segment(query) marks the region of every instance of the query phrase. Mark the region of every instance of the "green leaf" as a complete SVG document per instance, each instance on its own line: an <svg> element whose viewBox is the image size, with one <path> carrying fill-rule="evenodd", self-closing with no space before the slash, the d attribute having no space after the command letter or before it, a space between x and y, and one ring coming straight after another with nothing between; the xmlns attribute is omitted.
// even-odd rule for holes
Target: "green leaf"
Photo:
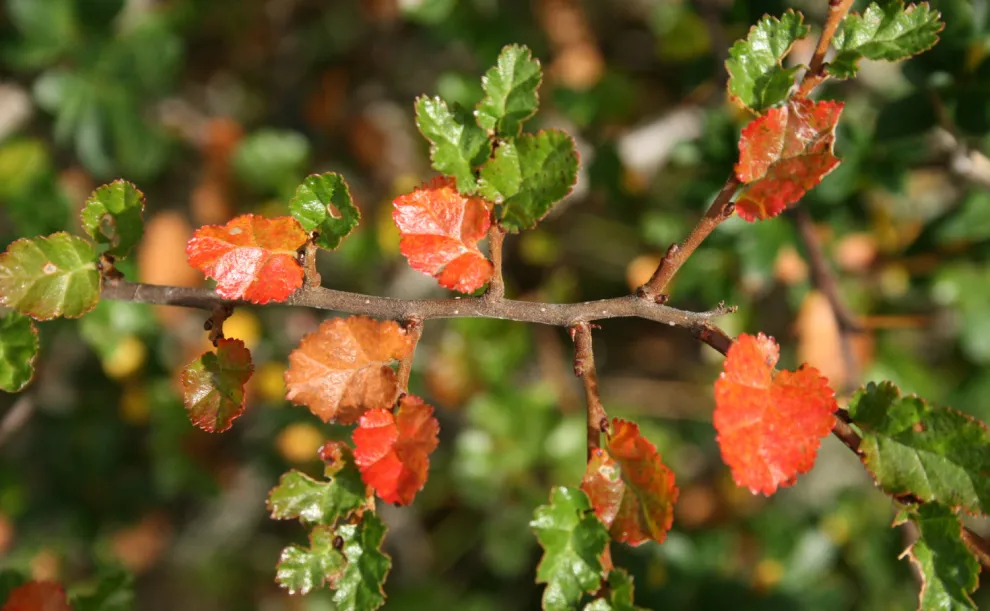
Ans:
<svg viewBox="0 0 990 611"><path fill-rule="evenodd" d="M606 548L608 537L607 530L595 516L587 496L579 488L555 487L551 494L551 503L537 508L534 519L530 524L545 551L537 570L537 583L547 583L543 598L544 609L550 611L562 611L574 608L584 593L596 591L600 584L603 569L600 558Z"/></svg>
<svg viewBox="0 0 990 611"><path fill-rule="evenodd" d="M349 460L347 466L339 471L326 482L317 481L298 471L293 470L283 474L278 485L269 492L268 505L272 519L298 519L304 523L331 525L344 518L363 505L366 499L366 487L361 479L360 473Z"/></svg>
<svg viewBox="0 0 990 611"><path fill-rule="evenodd" d="M108 245L107 253L116 257L125 257L139 241L143 233L143 214L145 203L145 195L132 184L122 179L100 187L88 199L81 213L83 229L98 244Z"/></svg>
<svg viewBox="0 0 990 611"><path fill-rule="evenodd" d="M291 594L306 594L315 588L321 587L326 583L333 584L344 570L346 561L344 556L338 549L340 541L329 526L317 526L310 534L310 548L304 548L297 545L290 545L283 550L276 571L276 581ZM334 546L335 540L339 544Z"/></svg>
<svg viewBox="0 0 990 611"><path fill-rule="evenodd" d="M916 396L901 397L898 389L890 381L878 385L871 383L855 395L849 405L849 415L863 433L863 440L860 446L866 466L882 490L894 496L912 495L925 502L936 501L952 508L962 508L971 513L986 513L990 507L990 454L985 449L990 446L990 437L986 425L960 412L944 407L932 407Z"/></svg>
<svg viewBox="0 0 990 611"><path fill-rule="evenodd" d="M536 113L539 104L538 89L542 81L542 71L539 61L533 59L530 49L521 45L510 45L503 48L495 64L482 78L482 84L486 95L478 104L476 114L479 125L501 137L510 138L517 136L520 132L524 122Z"/></svg>
<svg viewBox="0 0 990 611"><path fill-rule="evenodd" d="M18 392L28 385L34 374L34 363L39 347L37 331L31 319L14 312L9 312L4 316L0 317L0 366L0 389L9 392Z"/></svg>
<svg viewBox="0 0 990 611"><path fill-rule="evenodd" d="M246 137L239 145L234 155L233 164L236 174L241 181L260 193L278 193L285 192L301 181L309 157L310 149L309 144L305 137L295 131L268 129L262 129Z"/></svg>
<svg viewBox="0 0 990 611"><path fill-rule="evenodd" d="M488 159L491 153L491 142L483 129L479 127L469 112L455 104L452 109L439 97L430 98L422 96L416 99L416 124L423 135L431 144L430 151L433 168L446 175L454 176L459 191L465 194L473 194L477 189L477 182L473 171Z"/></svg>
<svg viewBox="0 0 990 611"><path fill-rule="evenodd" d="M979 564L962 539L962 523L954 511L935 503L927 503L918 507L909 517L919 528L919 538L906 552L921 574L922 584L919 599L919 609L923 611L948 610L952 611L977 609L969 595L978 587Z"/></svg>
<svg viewBox="0 0 990 611"><path fill-rule="evenodd" d="M335 250L344 238L357 226L360 220L360 212L353 203L346 181L338 174L330 172L318 175L309 175L298 188L288 207L292 215L308 232L317 231L319 235L315 242L319 247L329 250Z"/></svg>
<svg viewBox="0 0 990 611"><path fill-rule="evenodd" d="M16 240L0 257L0 304L9 307L38 320L47 320L60 316L75 318L81 316L95 307L99 300L101 284L101 278L95 263L96 255L91 245L82 239L60 232L47 237Z"/></svg>
<svg viewBox="0 0 990 611"><path fill-rule="evenodd" d="M123 570L113 570L101 574L94 590L83 594L73 594L71 598L71 604L73 611L129 611L134 608L133 576Z"/></svg>
<svg viewBox="0 0 990 611"><path fill-rule="evenodd" d="M595 600L585 606L584 611L645 611L640 607L634 605L633 578L624 569L612 569L609 574L608 581L609 587L607 596Z"/></svg>
<svg viewBox="0 0 990 611"><path fill-rule="evenodd" d="M501 205L500 224L508 230L515 231L531 228L548 213L554 204L569 194L577 179L578 157L573 140L561 130L546 130L535 134L524 134L513 140L500 143L493 158L482 167L479 188L481 194L489 200Z"/></svg>
<svg viewBox="0 0 990 611"><path fill-rule="evenodd" d="M940 19L940 13L931 9L927 3L905 6L903 0L892 0L881 5L875 2L871 3L862 15L851 13L841 22L832 40L833 46L839 51L826 68L829 74L838 78L849 78L856 75L860 58L875 60L897 61L918 54L931 48L938 40L938 34L944 26Z"/></svg>
<svg viewBox="0 0 990 611"><path fill-rule="evenodd" d="M245 394L244 387L253 372L253 365L250 353L242 340L220 338L216 343L216 352L207 352L185 367L182 372L183 399L191 421L194 425L208 432L221 432L230 428L234 420L243 413L245 406Z"/></svg>
<svg viewBox="0 0 990 611"><path fill-rule="evenodd" d="M339 611L371 611L382 606L385 601L383 586L387 574L391 567L391 560L389 556L381 552L380 548L386 531L386 526L376 513L364 513L361 523L343 525L336 532L343 540L343 553L347 561L343 572L333 586L336 591L333 599Z"/></svg>
<svg viewBox="0 0 990 611"><path fill-rule="evenodd" d="M794 80L794 75L801 67L783 68L781 61L788 54L795 41L805 38L811 29L803 23L803 16L789 9L779 20L774 17L766 16L750 29L746 40L737 41L730 49L726 67L729 74L728 89L730 97L757 112L761 112L785 100Z"/></svg>

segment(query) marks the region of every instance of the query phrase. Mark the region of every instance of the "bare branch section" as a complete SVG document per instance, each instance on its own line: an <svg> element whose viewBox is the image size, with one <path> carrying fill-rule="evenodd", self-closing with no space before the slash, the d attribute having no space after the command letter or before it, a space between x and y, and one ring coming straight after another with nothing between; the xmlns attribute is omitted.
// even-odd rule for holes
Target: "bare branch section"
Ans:
<svg viewBox="0 0 990 611"><path fill-rule="evenodd" d="M808 68L799 86L797 94L798 97L806 97L820 84L827 78L825 58L837 28L852 6L854 0L829 0L829 12L815 51Z"/></svg>
<svg viewBox="0 0 990 611"><path fill-rule="evenodd" d="M417 318L413 318L405 322L405 327L408 334L412 341L413 347L407 357L400 361L398 369L398 385L402 392L408 392L408 386L411 375L413 362L415 354L415 350L422 335L423 329L423 321Z"/></svg>
<svg viewBox="0 0 990 611"><path fill-rule="evenodd" d="M505 291L502 268L503 250L503 245L506 232L496 223L492 223L489 233L489 241L490 253L493 265L493 275L485 295L488 299L500 299L504 297Z"/></svg>
<svg viewBox="0 0 990 611"><path fill-rule="evenodd" d="M452 318L494 318L565 327L570 327L578 323L613 318L639 318L690 329L711 324L714 319L732 312L736 309L722 305L708 312L690 312L651 303L632 295L603 300L566 304L553 304L481 297L422 300L406 300L357 294L320 287L302 287L281 305L297 306L371 316L376 318L398 320ZM120 281L104 283L102 298L123 301L197 308L212 311L216 304L251 305L245 302L224 300L209 289L153 285Z"/></svg>
<svg viewBox="0 0 990 611"><path fill-rule="evenodd" d="M585 321L574 326L570 330L575 347L574 371L575 375L582 378L585 387L587 407L587 460L591 460L593 452L600 448L601 433L608 429L608 418L600 398L597 375L594 362L592 336L592 325Z"/></svg>

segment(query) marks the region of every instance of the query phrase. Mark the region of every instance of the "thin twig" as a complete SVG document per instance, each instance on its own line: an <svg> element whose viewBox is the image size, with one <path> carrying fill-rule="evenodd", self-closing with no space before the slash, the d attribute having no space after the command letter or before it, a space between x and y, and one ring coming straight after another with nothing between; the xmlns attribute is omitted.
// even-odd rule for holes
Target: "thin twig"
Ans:
<svg viewBox="0 0 990 611"><path fill-rule="evenodd" d="M223 324L233 313L234 309L233 305L228 303L214 303L211 315L204 323L204 330L209 332L209 339L215 347L220 339L224 339Z"/></svg>
<svg viewBox="0 0 990 611"><path fill-rule="evenodd" d="M317 256L318 248L313 238L306 242L303 255L304 261L304 286L309 287L316 287L320 286L322 279L317 269Z"/></svg>
<svg viewBox="0 0 990 611"><path fill-rule="evenodd" d="M485 296L490 299L500 299L504 297L505 291L502 268L503 246L505 235L505 230L500 227L497 223L492 223L490 227L489 236L489 246L491 258L493 265L493 274L487 290Z"/></svg>
<svg viewBox="0 0 990 611"><path fill-rule="evenodd" d="M406 331L412 342L412 349L406 357L400 361L398 368L398 386L402 392L408 392L408 387L416 348L421 337L423 329L423 321L418 318L411 318L406 321L405 327Z"/></svg>
<svg viewBox="0 0 990 611"><path fill-rule="evenodd" d="M571 327L570 331L575 347L574 370L575 375L581 378L585 386L587 409L587 460L591 460L594 451L600 449L600 442L601 434L608 429L608 418L599 394L597 374L594 361L592 337L592 325L586 322L582 322Z"/></svg>
<svg viewBox="0 0 990 611"><path fill-rule="evenodd" d="M854 0L829 0L829 12L813 56L797 92L797 97L806 97L827 78L825 58L837 28L852 6Z"/></svg>

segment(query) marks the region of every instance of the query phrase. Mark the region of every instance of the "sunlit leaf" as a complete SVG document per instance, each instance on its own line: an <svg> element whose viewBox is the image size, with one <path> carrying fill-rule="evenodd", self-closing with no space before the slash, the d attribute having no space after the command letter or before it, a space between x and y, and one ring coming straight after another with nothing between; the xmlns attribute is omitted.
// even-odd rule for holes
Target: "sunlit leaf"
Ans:
<svg viewBox="0 0 990 611"><path fill-rule="evenodd" d="M49 581L31 581L13 590L0 611L71 611L64 589L60 584Z"/></svg>
<svg viewBox="0 0 990 611"><path fill-rule="evenodd" d="M930 8L927 2L905 6L903 0L889 0L881 4L872 2L862 14L850 13L839 25L831 42L837 51L836 56L827 65L828 73L839 78L851 78L857 74L859 58L875 60L898 61L927 50L938 42L938 34L944 27L939 12Z"/></svg>
<svg viewBox="0 0 990 611"><path fill-rule="evenodd" d="M349 463L325 481L317 481L298 471L293 470L283 474L278 485L269 492L268 506L272 519L298 519L304 523L332 525L340 519L345 518L365 503L367 497L366 488L357 469Z"/></svg>
<svg viewBox="0 0 990 611"><path fill-rule="evenodd" d="M121 180L99 187L90 197L81 212L82 225L87 234L98 244L106 245L108 254L118 257L125 257L139 241L143 233L143 214L145 203L145 195L131 183Z"/></svg>
<svg viewBox="0 0 990 611"><path fill-rule="evenodd" d="M342 542L330 526L317 526L310 532L310 545L307 549L297 545L290 545L283 550L276 568L276 581L291 594L305 594L328 583L332 586L343 572L347 561L339 548Z"/></svg>
<svg viewBox="0 0 990 611"><path fill-rule="evenodd" d="M910 513L910 520L918 527L919 537L906 553L919 572L921 579L921 588L919 598L919 610L924 611L956 611L977 609L970 595L977 588L980 565L962 538L962 523L954 511L936 503L927 503L919 506Z"/></svg>
<svg viewBox="0 0 990 611"><path fill-rule="evenodd" d="M257 304L283 301L302 285L304 273L296 252L306 243L308 236L296 220L290 217L266 218L249 214L237 217L222 226L212 225L199 228L187 245L186 251L189 264L217 281L216 293L226 299L244 299Z"/></svg>
<svg viewBox="0 0 990 611"><path fill-rule="evenodd" d="M299 346L289 355L289 367L285 374L287 398L296 404L308 406L312 412L326 422L334 421L343 424L354 424L366 410L392 407L398 394L397 379L391 363L407 356L412 349L412 343L405 330L394 321L380 322L370 318L356 316L343 319L338 318L326 321L314 332L304 337Z"/></svg>
<svg viewBox="0 0 990 611"><path fill-rule="evenodd" d="M832 430L837 403L828 382L815 368L805 365L795 371L773 371L779 357L779 349L774 340L761 334L754 336L742 334L729 350L723 365L724 370L715 384L716 407L712 417L723 459L730 468L736 485L748 487L753 493L773 494L779 488L793 484L799 474L807 472L814 464L821 438Z"/></svg>
<svg viewBox="0 0 990 611"><path fill-rule="evenodd" d="M60 316L75 318L81 316L95 307L99 300L101 284L101 277L96 266L96 255L91 245L82 239L60 232L47 237L16 240L0 257L0 304L39 320L46 320Z"/></svg>
<svg viewBox="0 0 990 611"><path fill-rule="evenodd" d="M182 373L183 399L191 421L196 426L208 432L221 432L230 428L234 420L243 413L245 406L244 386L254 371L250 353L240 339L218 339L216 352L207 352L184 368Z"/></svg>
<svg viewBox="0 0 990 611"><path fill-rule="evenodd" d="M334 602L339 611L372 611L382 606L385 601L383 586L386 577L391 567L391 559L380 550L387 528L376 513L364 513L361 521L356 524L347 524L338 528L337 533L343 541L342 551L347 560L346 566L334 585Z"/></svg>
<svg viewBox="0 0 990 611"><path fill-rule="evenodd" d="M779 20L774 17L766 16L750 29L747 39L738 41L731 47L725 66L729 74L728 89L731 98L756 111L761 112L783 101L794 82L794 76L801 66L784 68L781 62L789 52L794 42L807 36L811 28L804 24L802 15L788 9Z"/></svg>
<svg viewBox="0 0 990 611"><path fill-rule="evenodd" d="M425 404L421 398L411 395L404 395L395 414L386 409L371 410L362 415L353 434L355 459L365 483L374 489L378 497L387 502L397 504L409 504L426 483L429 466L429 455L436 449L438 442L439 425L433 414L433 407Z"/></svg>
<svg viewBox="0 0 990 611"><path fill-rule="evenodd" d="M838 165L839 161L833 153L836 125L843 106L841 102L826 101L816 102L805 99L792 99L784 106L771 109L764 115L754 120L743 129L739 143L739 160L735 167L735 172L739 180L745 184L735 204L740 217L748 221L761 220L775 216L797 201Z"/></svg>
<svg viewBox="0 0 990 611"><path fill-rule="evenodd" d="M34 376L34 363L39 347L37 331L31 319L14 312L9 312L5 315L0 315L0 389L9 392L18 392L27 386Z"/></svg>
<svg viewBox="0 0 990 611"><path fill-rule="evenodd" d="M433 168L442 174L452 176L456 181L458 190L465 195L471 194L477 190L477 181L474 173L476 168L482 165L491 155L491 142L484 130L479 127L471 113L455 105L450 109L444 100L438 97L431 98L423 96L416 100L416 122L422 135L431 143L430 151Z"/></svg>
<svg viewBox="0 0 990 611"><path fill-rule="evenodd" d="M295 196L289 203L291 214L305 230L319 233L315 241L317 246L329 250L335 250L357 225L360 220L360 213L352 200L346 181L338 174L331 172L307 177L297 189Z"/></svg>
<svg viewBox="0 0 990 611"><path fill-rule="evenodd" d="M502 50L497 60L497 64L487 71L482 80L485 96L479 103L476 111L477 121L480 126L494 132L498 137L511 138L519 135L523 123L535 113L539 106L538 90L542 81L542 70L538 60L533 59L530 49L521 45L509 45Z"/></svg>

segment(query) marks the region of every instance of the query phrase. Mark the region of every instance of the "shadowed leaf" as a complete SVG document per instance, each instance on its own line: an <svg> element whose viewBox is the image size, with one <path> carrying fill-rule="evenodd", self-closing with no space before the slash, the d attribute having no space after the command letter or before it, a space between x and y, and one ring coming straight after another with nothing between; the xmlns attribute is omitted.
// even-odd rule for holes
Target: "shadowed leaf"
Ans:
<svg viewBox="0 0 990 611"><path fill-rule="evenodd" d="M130 183L122 180L118 180L99 188L90 196L81 212L82 225L87 234L98 244L103 244L108 247L107 252L116 257L125 257L139 241L143 233L143 214L145 203L145 195Z"/></svg>
<svg viewBox="0 0 990 611"><path fill-rule="evenodd" d="M360 223L360 213L353 202L346 182L340 175L332 172L307 177L299 187L289 205L292 216L309 232L315 231L319 234L315 241L316 245L327 250L335 250L346 236Z"/></svg>
<svg viewBox="0 0 990 611"><path fill-rule="evenodd" d="M14 312L9 312L0 318L0 389L9 392L18 392L27 386L33 378L34 372L34 363L39 347L37 331L31 319Z"/></svg>
<svg viewBox="0 0 990 611"><path fill-rule="evenodd" d="M962 524L955 512L936 503L925 503L911 512L910 519L918 527L919 537L906 553L921 575L921 588L919 596L919 611L944 610L957 611L978 609L969 595L977 588L980 565L962 539Z"/></svg>

